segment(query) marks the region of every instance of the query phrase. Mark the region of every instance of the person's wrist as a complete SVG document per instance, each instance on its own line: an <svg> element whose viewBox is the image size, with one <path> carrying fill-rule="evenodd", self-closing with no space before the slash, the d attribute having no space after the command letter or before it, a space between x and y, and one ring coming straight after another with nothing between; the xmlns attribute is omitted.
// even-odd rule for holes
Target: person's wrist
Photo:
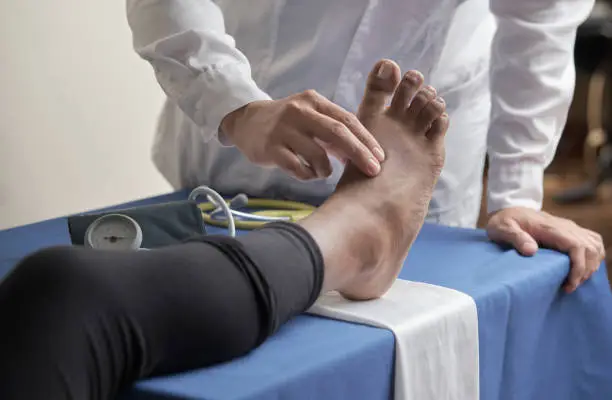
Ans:
<svg viewBox="0 0 612 400"><path fill-rule="evenodd" d="M233 138L235 129L237 122L244 114L249 104L239 108L227 114L222 120L220 124L220 130L227 138L231 140Z"/></svg>

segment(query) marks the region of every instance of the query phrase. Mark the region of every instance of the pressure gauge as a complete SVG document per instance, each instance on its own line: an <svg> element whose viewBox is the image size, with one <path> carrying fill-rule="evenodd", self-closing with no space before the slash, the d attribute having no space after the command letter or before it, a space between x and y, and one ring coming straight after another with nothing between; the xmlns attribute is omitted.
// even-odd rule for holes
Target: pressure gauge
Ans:
<svg viewBox="0 0 612 400"><path fill-rule="evenodd" d="M89 226L85 234L85 245L89 247L97 249L120 250L136 250L140 248L143 237L141 228L135 220L128 216L121 214L108 214L97 219Z"/></svg>

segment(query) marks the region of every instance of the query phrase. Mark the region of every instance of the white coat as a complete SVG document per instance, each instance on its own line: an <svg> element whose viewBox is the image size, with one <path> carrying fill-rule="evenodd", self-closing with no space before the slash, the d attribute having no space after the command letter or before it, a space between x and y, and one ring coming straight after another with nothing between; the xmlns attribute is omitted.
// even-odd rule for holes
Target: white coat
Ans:
<svg viewBox="0 0 612 400"><path fill-rule="evenodd" d="M153 149L153 160L158 169L176 189L206 184L221 192L317 201L330 195L343 169L336 161L331 178L303 183L278 170L253 165L235 148L227 145L217 133L221 119L230 112L254 100L282 98L312 88L349 111L356 112L369 71L378 59L389 58L397 62L403 70L416 69L423 73L427 83L435 87L446 102L451 121L447 139L447 160L431 203L427 220L450 225L473 226L478 218L482 188L481 181L485 153L489 158L488 212L511 206L542 207L543 171L553 158L572 98L575 80L573 57L575 32L594 6L594 0L183 0L127 0L127 14L136 52L151 64L168 99L161 113Z"/></svg>

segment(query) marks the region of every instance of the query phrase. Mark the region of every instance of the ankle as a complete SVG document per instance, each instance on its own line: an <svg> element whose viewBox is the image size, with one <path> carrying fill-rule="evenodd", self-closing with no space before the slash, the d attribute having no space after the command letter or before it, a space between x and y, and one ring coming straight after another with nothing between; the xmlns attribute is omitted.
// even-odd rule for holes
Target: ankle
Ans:
<svg viewBox="0 0 612 400"><path fill-rule="evenodd" d="M318 237L324 237L328 240L323 246L330 263L345 265L345 273L349 276L359 276L371 269L375 269L380 263L381 258L387 253L391 236L385 222L375 210L374 205L367 206L362 203L338 203L332 198L327 203L320 207L316 221L311 217L301 222ZM333 227L327 225L331 218L347 222L342 226L338 225Z"/></svg>

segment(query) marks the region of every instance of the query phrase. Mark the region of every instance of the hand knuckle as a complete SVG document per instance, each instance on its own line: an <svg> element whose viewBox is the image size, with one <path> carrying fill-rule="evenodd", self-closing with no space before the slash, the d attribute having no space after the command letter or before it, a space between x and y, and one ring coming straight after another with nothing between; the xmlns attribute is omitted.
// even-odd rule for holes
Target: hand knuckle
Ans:
<svg viewBox="0 0 612 400"><path fill-rule="evenodd" d="M586 246L585 244L585 251L587 256L593 258L593 257L597 257L599 254L599 252L595 246L591 244L587 244Z"/></svg>
<svg viewBox="0 0 612 400"><path fill-rule="evenodd" d="M510 228L512 225L514 220L513 219L513 218L506 216L505 216L501 218L499 222L500 226L504 228Z"/></svg>
<svg viewBox="0 0 612 400"><path fill-rule="evenodd" d="M552 223L545 222L540 224L540 228L547 232L551 233L556 234L558 230L554 224Z"/></svg>
<svg viewBox="0 0 612 400"><path fill-rule="evenodd" d="M289 113L291 115L295 115L293 114L298 113L302 112L303 107L301 103L295 99L291 99L293 100L289 100L286 104L286 109Z"/></svg>
<svg viewBox="0 0 612 400"><path fill-rule="evenodd" d="M347 136L345 127L342 123L336 122L331 125L330 128L331 133L336 137L341 139L345 139Z"/></svg>
<svg viewBox="0 0 612 400"><path fill-rule="evenodd" d="M315 102L319 99L319 95L316 91L312 89L309 89L302 92L302 97L306 100L311 102Z"/></svg>
<svg viewBox="0 0 612 400"><path fill-rule="evenodd" d="M350 127L354 127L358 125L359 123L357 117L353 114L347 112L345 113L344 113L340 119L340 122L344 124L345 126Z"/></svg>

